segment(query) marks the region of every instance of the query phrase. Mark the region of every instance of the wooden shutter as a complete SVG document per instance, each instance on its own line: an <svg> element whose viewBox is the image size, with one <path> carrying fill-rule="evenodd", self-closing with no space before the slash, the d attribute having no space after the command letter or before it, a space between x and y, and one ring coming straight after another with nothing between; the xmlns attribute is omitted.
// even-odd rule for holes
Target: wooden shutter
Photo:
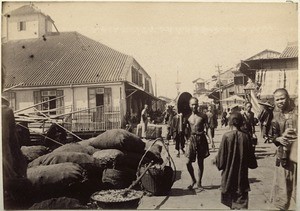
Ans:
<svg viewBox="0 0 300 211"><path fill-rule="evenodd" d="M142 73L138 73L138 85L142 87L143 87L143 77Z"/></svg>
<svg viewBox="0 0 300 211"><path fill-rule="evenodd" d="M18 22L17 25L17 30L20 31L21 29L21 22Z"/></svg>
<svg viewBox="0 0 300 211"><path fill-rule="evenodd" d="M33 91L34 100L34 104L40 103L41 101L41 95L40 91ZM41 110L41 105L36 106L37 109L40 110Z"/></svg>
<svg viewBox="0 0 300 211"><path fill-rule="evenodd" d="M56 108L60 108L60 109L57 110L57 114L62 114L64 111L64 109L59 107L63 107L64 105L64 99L63 97L56 100ZM64 96L63 95L63 90L56 90L56 97Z"/></svg>
<svg viewBox="0 0 300 211"><path fill-rule="evenodd" d="M96 107L96 90L94 88L90 88L89 90L88 88L88 96L89 104L89 108L93 108Z"/></svg>
<svg viewBox="0 0 300 211"><path fill-rule="evenodd" d="M112 105L112 89L110 88L104 88L104 104L105 110L111 110L112 108L111 109Z"/></svg>

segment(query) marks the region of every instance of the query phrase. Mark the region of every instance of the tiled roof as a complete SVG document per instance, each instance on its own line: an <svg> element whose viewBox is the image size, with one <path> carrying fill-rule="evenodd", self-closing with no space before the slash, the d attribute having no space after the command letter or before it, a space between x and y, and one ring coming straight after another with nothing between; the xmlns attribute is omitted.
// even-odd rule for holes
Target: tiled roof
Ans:
<svg viewBox="0 0 300 211"><path fill-rule="evenodd" d="M294 43L289 43L288 45L283 52L280 57L281 58L297 58L298 56L298 43L296 42L292 42Z"/></svg>
<svg viewBox="0 0 300 211"><path fill-rule="evenodd" d="M128 70L128 65L133 61L132 57L121 53L107 46L86 37L76 32L66 32L55 35L46 36L46 40L42 39L30 39L14 41L10 41L2 46L3 63L6 69L5 87L9 87L23 82L22 87L35 86L67 85L70 84L90 84L107 82L124 81Z"/></svg>

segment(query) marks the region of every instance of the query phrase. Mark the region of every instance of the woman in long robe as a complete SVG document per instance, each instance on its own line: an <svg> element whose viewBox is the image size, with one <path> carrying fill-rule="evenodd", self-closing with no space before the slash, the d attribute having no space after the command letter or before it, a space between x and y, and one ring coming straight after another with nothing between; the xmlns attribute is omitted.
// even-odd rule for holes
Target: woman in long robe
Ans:
<svg viewBox="0 0 300 211"><path fill-rule="evenodd" d="M221 197L221 202L232 209L248 209L248 192L250 191L250 187L248 177L248 168L254 169L257 168L257 162L254 153L254 149L252 146L249 134L241 131L240 128L243 122L242 114L235 112L231 114L231 118L233 129L223 135L219 150L216 159L216 164L218 169L222 171L221 190L222 188Z"/></svg>

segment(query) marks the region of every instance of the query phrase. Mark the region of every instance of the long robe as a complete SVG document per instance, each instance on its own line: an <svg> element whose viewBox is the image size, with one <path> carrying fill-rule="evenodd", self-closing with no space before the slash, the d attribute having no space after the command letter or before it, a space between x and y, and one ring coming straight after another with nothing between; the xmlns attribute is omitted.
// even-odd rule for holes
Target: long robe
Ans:
<svg viewBox="0 0 300 211"><path fill-rule="evenodd" d="M283 146L280 142L276 141L276 138L282 136L286 128L292 127L296 129L298 128L298 120L297 109L290 108L290 110L286 116L281 112L277 110L274 110L274 117L272 121L272 135L274 144L277 146L275 169L273 184L273 187L271 193L271 201L277 208L285 210L295 208L296 198L297 174L297 156L298 142L295 138L294 142L286 147L286 153Z"/></svg>
<svg viewBox="0 0 300 211"><path fill-rule="evenodd" d="M26 201L26 198L29 194L28 190L30 190L30 184L27 178L27 163L24 156L21 151L19 142L16 130L16 125L13 112L8 106L4 104L2 98L2 151L3 179L3 187L4 209L21 209L22 202ZM23 194L25 193L28 195Z"/></svg>
<svg viewBox="0 0 300 211"><path fill-rule="evenodd" d="M243 132L237 130L233 130L228 132L223 135L219 150L216 159L216 164L218 169L222 171L222 177L221 184L222 194L241 194L246 193L250 191L250 187L248 177L248 168L252 169L257 168L257 162L254 154L254 150L251 144L249 135Z"/></svg>

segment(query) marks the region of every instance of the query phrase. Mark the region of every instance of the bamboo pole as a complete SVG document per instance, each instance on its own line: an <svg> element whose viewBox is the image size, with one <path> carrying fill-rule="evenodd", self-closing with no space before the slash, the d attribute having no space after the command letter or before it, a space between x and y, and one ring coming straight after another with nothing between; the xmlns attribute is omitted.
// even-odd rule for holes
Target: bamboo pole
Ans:
<svg viewBox="0 0 300 211"><path fill-rule="evenodd" d="M13 112L15 113L19 113L20 112L34 107L45 103L48 102L58 99L62 98L63 97L65 96L61 96L56 98L55 98L45 101L44 101L40 103L35 104L31 106L21 109L20 109L16 111Z"/></svg>
<svg viewBox="0 0 300 211"><path fill-rule="evenodd" d="M15 88L24 84L24 82L18 84L3 90L3 92L5 92Z"/></svg>
<svg viewBox="0 0 300 211"><path fill-rule="evenodd" d="M74 111L67 113L54 116L53 118L56 118L61 116L65 116L71 114L78 113L83 111L90 110L98 107L92 107L94 108L89 108L76 111Z"/></svg>
<svg viewBox="0 0 300 211"><path fill-rule="evenodd" d="M46 136L41 133L39 133L27 127L22 125L23 124L17 123L16 124L24 128L36 133L44 137L45 138L46 138L62 146L63 146L63 144L57 141Z"/></svg>
<svg viewBox="0 0 300 211"><path fill-rule="evenodd" d="M82 139L78 136L72 132L68 130L59 124L55 122L51 122L53 123L65 130L67 132L74 136L80 140L83 141L83 139ZM52 121L50 117L49 117L43 113L41 113L42 115L50 121ZM33 108L36 110L38 109Z"/></svg>
<svg viewBox="0 0 300 211"><path fill-rule="evenodd" d="M68 108L72 106L70 105L66 106L63 106L51 109L45 110L37 110L36 108L36 111L41 112L50 112L59 110L64 108Z"/></svg>

